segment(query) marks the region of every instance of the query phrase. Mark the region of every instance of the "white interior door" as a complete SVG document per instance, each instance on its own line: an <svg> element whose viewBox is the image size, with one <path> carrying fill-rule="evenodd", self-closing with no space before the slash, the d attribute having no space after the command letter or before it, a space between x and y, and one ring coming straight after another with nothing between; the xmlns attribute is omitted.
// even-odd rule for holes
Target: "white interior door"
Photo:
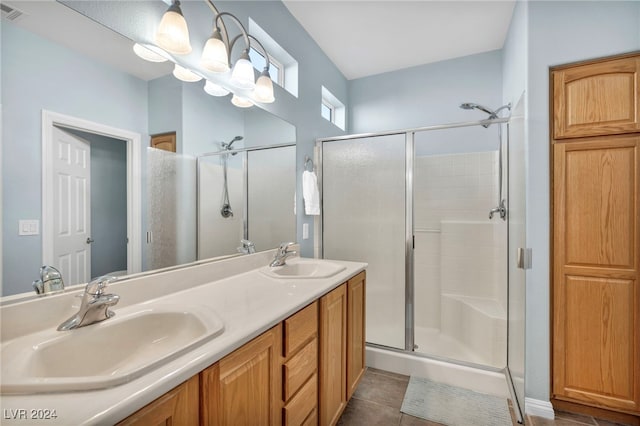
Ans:
<svg viewBox="0 0 640 426"><path fill-rule="evenodd" d="M53 131L53 185L54 189L53 204L53 224L54 228L53 255L55 265L63 275L66 285L71 285L88 282L91 276L91 247L90 240L91 232L90 195L90 144L82 139L54 126Z"/></svg>

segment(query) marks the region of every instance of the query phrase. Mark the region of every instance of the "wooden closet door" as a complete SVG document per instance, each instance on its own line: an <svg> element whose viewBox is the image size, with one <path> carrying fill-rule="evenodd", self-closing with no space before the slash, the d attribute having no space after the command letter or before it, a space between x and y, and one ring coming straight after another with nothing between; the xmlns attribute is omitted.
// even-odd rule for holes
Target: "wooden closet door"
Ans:
<svg viewBox="0 0 640 426"><path fill-rule="evenodd" d="M585 64L553 72L554 127L554 139L560 139L589 136L627 133L640 131L640 58L637 56Z"/></svg>
<svg viewBox="0 0 640 426"><path fill-rule="evenodd" d="M555 398L581 401L594 405L634 412L640 411L640 292L638 288L640 207L640 153L640 136L610 136L554 144L554 289L553 392Z"/></svg>

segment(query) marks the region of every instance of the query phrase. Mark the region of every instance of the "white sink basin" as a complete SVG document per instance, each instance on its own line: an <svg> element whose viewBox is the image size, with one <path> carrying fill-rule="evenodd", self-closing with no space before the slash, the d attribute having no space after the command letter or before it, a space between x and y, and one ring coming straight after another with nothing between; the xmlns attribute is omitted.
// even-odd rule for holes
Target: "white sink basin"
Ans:
<svg viewBox="0 0 640 426"><path fill-rule="evenodd" d="M178 306L162 304L144 306L128 307L121 310L114 309L117 316L99 323L69 331L59 332L54 329L28 335L3 343L0 350L2 382L0 388L1 394L17 394L96 389L114 386L130 381L163 364L170 361L221 334L224 329L223 323L214 312L203 306Z"/></svg>
<svg viewBox="0 0 640 426"><path fill-rule="evenodd" d="M318 279L330 277L346 269L345 266L330 261L315 259L306 259L296 258L287 261L286 265L278 267L265 267L260 270L263 274L273 278L284 279Z"/></svg>

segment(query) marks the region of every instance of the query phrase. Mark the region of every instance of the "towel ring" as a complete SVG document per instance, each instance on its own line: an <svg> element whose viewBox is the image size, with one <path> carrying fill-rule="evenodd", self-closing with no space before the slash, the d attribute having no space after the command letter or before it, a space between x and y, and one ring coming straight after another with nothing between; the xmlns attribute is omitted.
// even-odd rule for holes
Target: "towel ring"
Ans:
<svg viewBox="0 0 640 426"><path fill-rule="evenodd" d="M305 155L304 164L304 169L308 171L313 171L314 169L314 165L313 161L309 156ZM307 167L310 166L310 169Z"/></svg>

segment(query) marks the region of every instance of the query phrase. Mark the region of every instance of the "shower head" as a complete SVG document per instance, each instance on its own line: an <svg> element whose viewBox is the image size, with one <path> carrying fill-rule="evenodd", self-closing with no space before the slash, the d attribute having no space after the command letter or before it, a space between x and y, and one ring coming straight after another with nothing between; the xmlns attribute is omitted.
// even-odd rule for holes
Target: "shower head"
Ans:
<svg viewBox="0 0 640 426"><path fill-rule="evenodd" d="M243 136L236 136L228 143L224 143L226 142L221 143L222 149L227 151L231 150L231 146L232 146L234 142L238 141L243 140ZM232 154L235 155L235 154L236 153Z"/></svg>
<svg viewBox="0 0 640 426"><path fill-rule="evenodd" d="M511 109L511 103L502 106L495 111L488 108L479 104L473 103L461 103L460 108L467 110L477 109L489 114L489 120L498 118L498 112L504 109ZM489 127L489 124L482 124L485 128Z"/></svg>
<svg viewBox="0 0 640 426"><path fill-rule="evenodd" d="M461 103L460 108L468 110L477 109L482 111L488 114L493 118L496 116L495 111L493 111L488 108L478 104L474 103Z"/></svg>

